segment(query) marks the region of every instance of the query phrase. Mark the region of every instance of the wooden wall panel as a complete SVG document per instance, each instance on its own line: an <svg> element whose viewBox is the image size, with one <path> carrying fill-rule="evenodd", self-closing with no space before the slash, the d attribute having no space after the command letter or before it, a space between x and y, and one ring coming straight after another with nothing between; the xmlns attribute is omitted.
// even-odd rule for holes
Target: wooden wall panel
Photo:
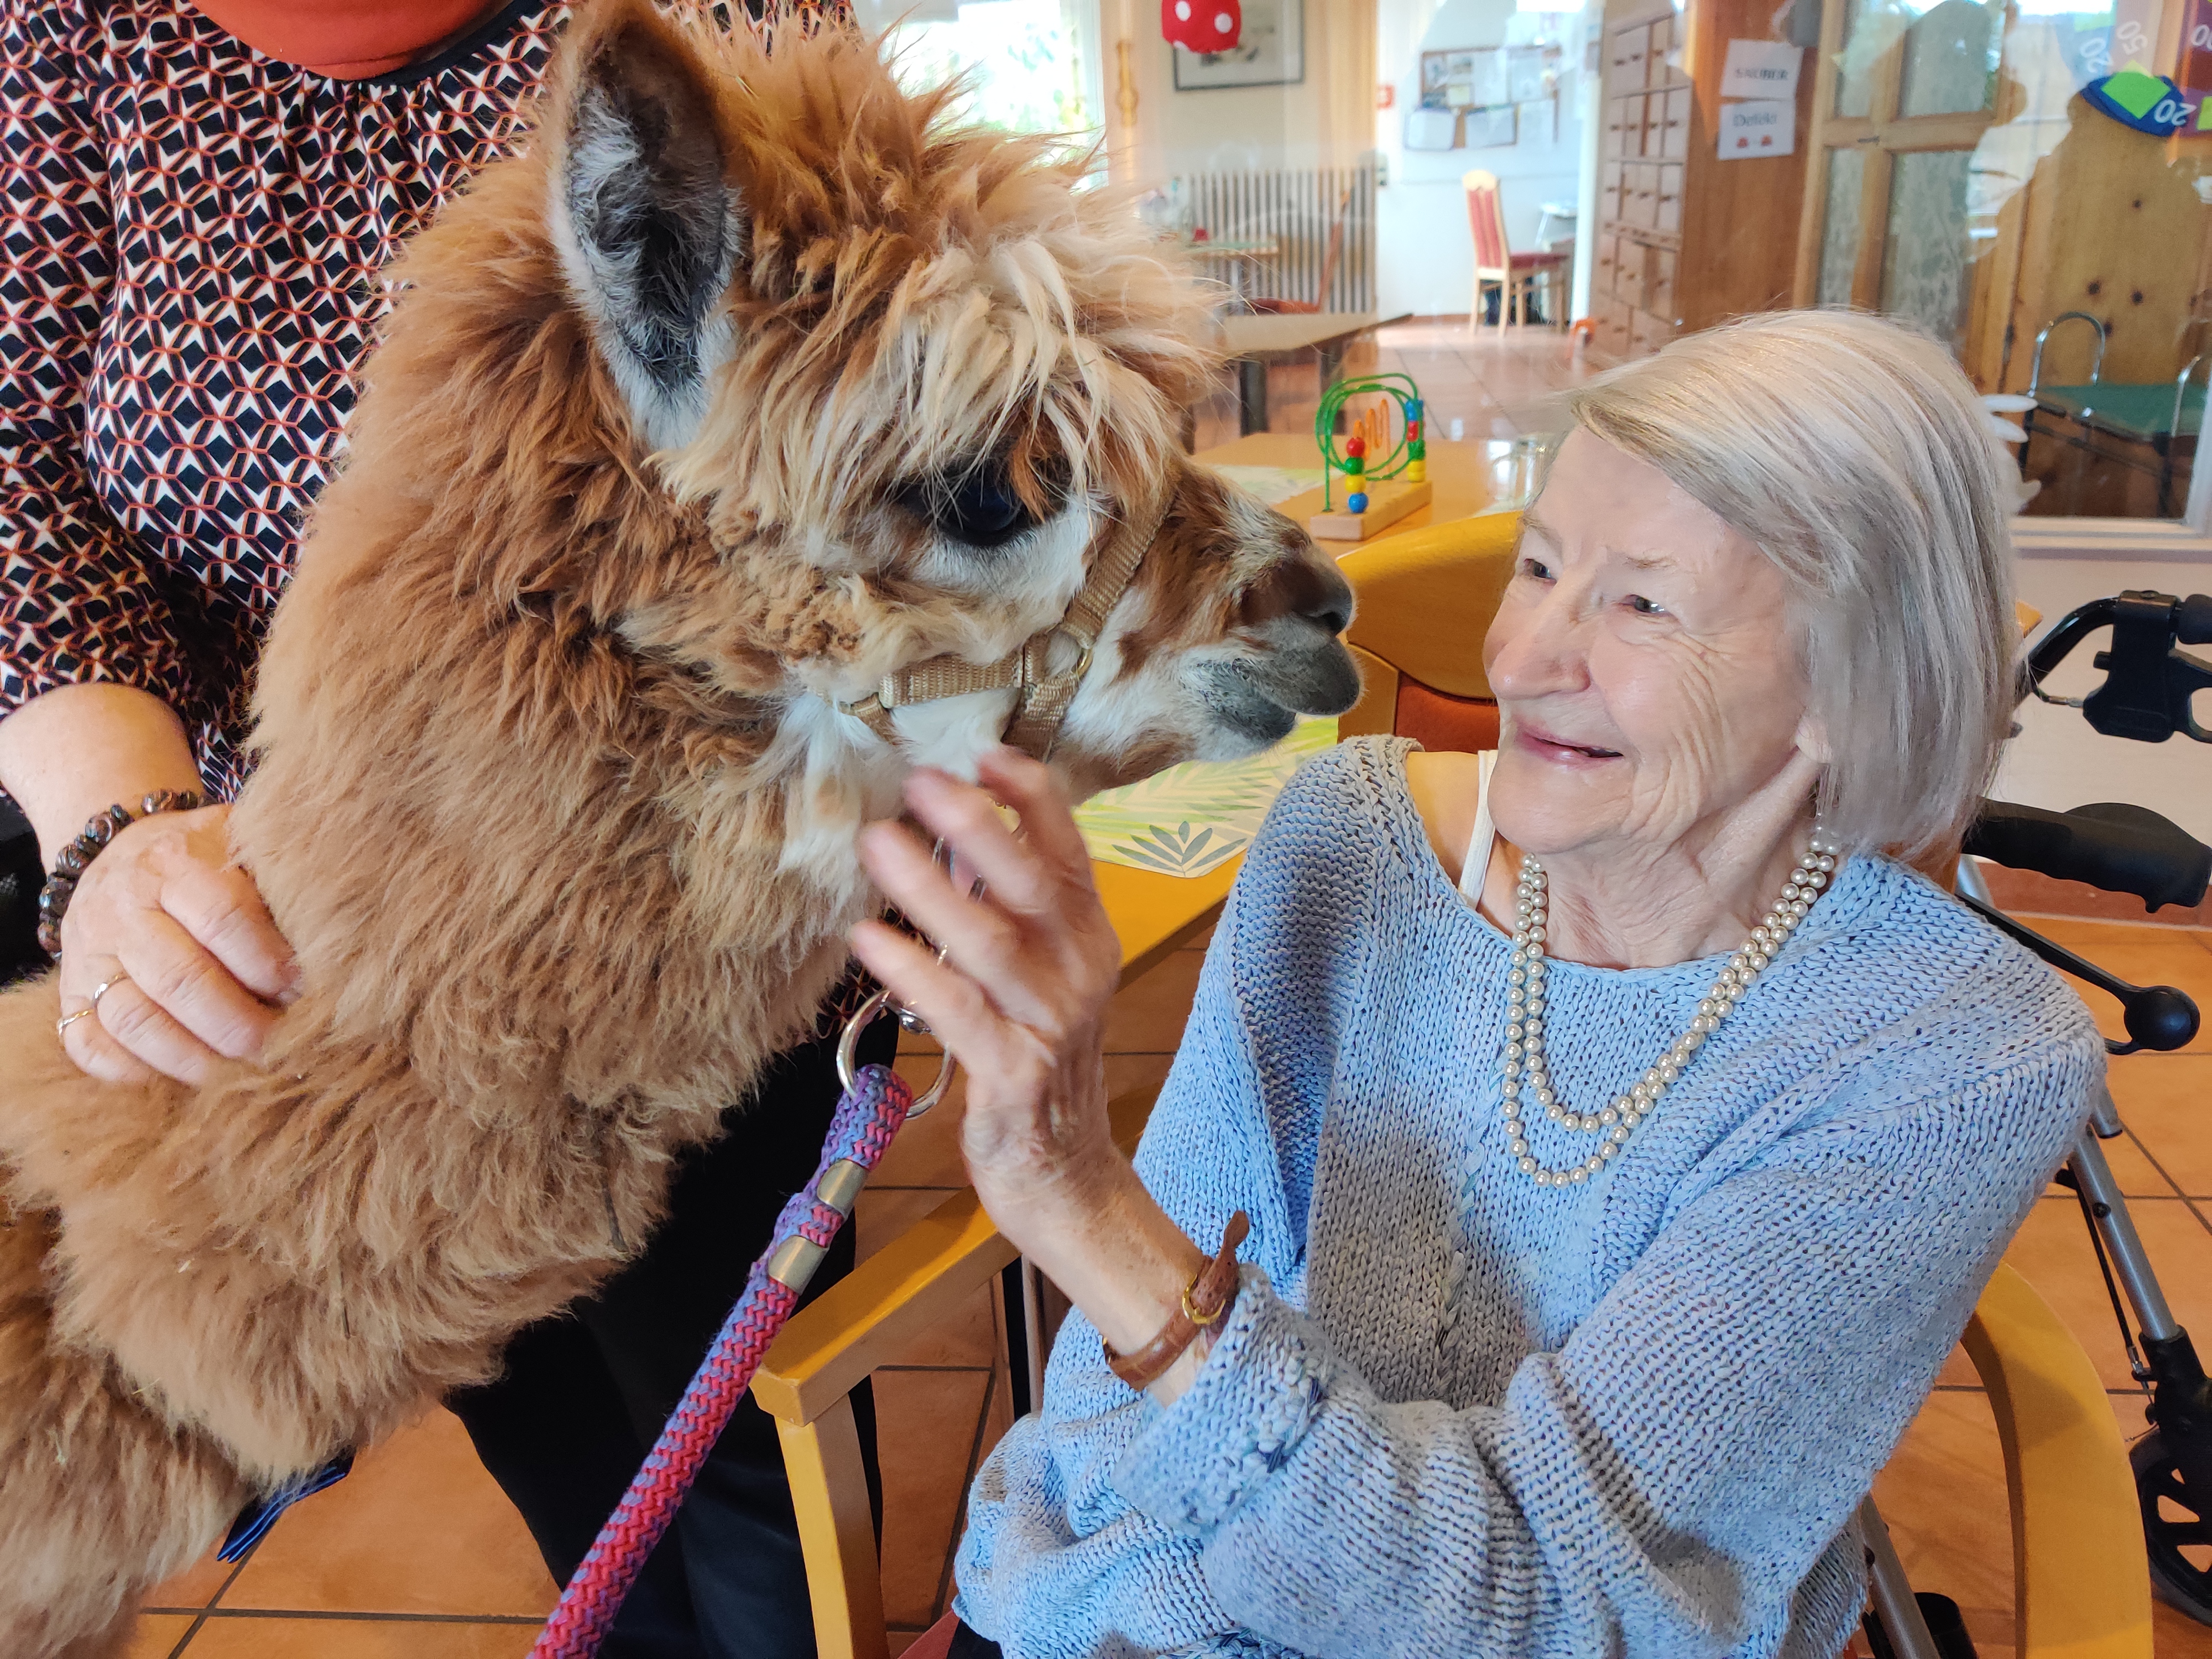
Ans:
<svg viewBox="0 0 2212 1659"><path fill-rule="evenodd" d="M2022 246L2008 317L2014 334L2005 389L2026 388L2036 332L2069 309L2087 312L2106 324L2109 338L2103 374L2107 380L2141 381L2170 379L2204 343L2195 324L2202 312L2208 210L2185 178L2170 164L2172 145L2094 112L2078 96L2070 103L2068 136L2039 161L2027 189L2016 192L2000 214L2000 246L2017 222ZM2074 326L2052 337L2045 379L2087 380L2093 338L2086 326Z"/></svg>

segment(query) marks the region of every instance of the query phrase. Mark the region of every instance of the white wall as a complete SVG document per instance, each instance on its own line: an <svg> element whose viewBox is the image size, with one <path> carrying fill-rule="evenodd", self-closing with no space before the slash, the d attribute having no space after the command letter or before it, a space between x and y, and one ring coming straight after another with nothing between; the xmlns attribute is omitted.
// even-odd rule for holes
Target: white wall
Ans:
<svg viewBox="0 0 2212 1659"><path fill-rule="evenodd" d="M1370 150L1375 97L1375 0L1304 0L1304 78L1289 85L1176 91L1173 85L1175 50L1163 39L1156 0L1104 0L1103 6L1107 130L1116 178L1157 187L1189 173L1297 169L1350 165ZM1115 46L1126 40L1138 114L1133 131L1123 128L1119 106L1120 64Z"/></svg>
<svg viewBox="0 0 2212 1659"><path fill-rule="evenodd" d="M1377 145L1389 181L1377 195L1378 302L1384 311L1446 315L1470 311L1473 279L1472 240L1460 178L1468 169L1481 167L1499 176L1509 240L1516 250L1534 250L1540 209L1546 202L1575 204L1580 198L1588 79L1583 72L1585 26L1597 27L1601 14L1595 0L1583 12L1556 15L1517 12L1510 0L1378 0L1378 76L1395 88L1393 107L1377 115ZM1411 153L1403 148L1404 117L1419 100L1419 54L1421 51L1530 43L1548 33L1564 47L1556 135L1549 103L1522 106L1518 143L1510 147ZM1568 234L1554 221L1547 239Z"/></svg>

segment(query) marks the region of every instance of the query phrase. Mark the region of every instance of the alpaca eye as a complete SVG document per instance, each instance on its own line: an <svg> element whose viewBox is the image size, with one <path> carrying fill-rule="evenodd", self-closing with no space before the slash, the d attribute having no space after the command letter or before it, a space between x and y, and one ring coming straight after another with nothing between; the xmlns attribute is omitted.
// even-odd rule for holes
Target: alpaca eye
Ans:
<svg viewBox="0 0 2212 1659"><path fill-rule="evenodd" d="M982 550L1000 547L1035 526L1037 520L1016 495L1003 463L987 461L961 475L918 481L903 486L897 494L902 504L943 536Z"/></svg>

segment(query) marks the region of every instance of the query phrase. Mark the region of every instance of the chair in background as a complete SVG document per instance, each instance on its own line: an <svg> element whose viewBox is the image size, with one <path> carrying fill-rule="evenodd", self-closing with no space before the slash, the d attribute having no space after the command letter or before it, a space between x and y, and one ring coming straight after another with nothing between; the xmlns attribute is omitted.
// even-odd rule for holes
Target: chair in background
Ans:
<svg viewBox="0 0 2212 1659"><path fill-rule="evenodd" d="M2155 479L2154 514L2161 518L2177 516L2172 489L2179 463L2185 497L2204 420L2208 391L2198 371L2205 365L2205 353L2191 356L2172 380L2143 382L2106 381L2101 374L2109 337L2106 323L2090 313L2069 310L2051 319L2035 337L2027 394L2035 403L2025 414L2020 464L2025 478L2038 437L2128 471L2148 474ZM2045 344L2054 332L2068 323L2087 324L2096 334L2090 377L2085 384L2052 384L2043 380ZM2069 500L2065 510L2075 513L2127 511L2124 501Z"/></svg>
<svg viewBox="0 0 2212 1659"><path fill-rule="evenodd" d="M1330 309L1330 299L1341 256L1345 234L1354 192L1347 188L1340 199L1327 240L1318 282L1317 300L1314 301L1269 297L1253 298L1247 302L1252 313L1263 315L1319 314Z"/></svg>
<svg viewBox="0 0 2212 1659"><path fill-rule="evenodd" d="M1340 567L1353 588L1358 605L1346 640L1363 672L1362 700L1339 721L1342 736L1389 733L1413 738L1429 749L1478 751L1497 747L1499 730L1497 708L1481 665L1481 643L1510 576L1519 514L1496 513L1445 523L1360 546L1340 558Z"/></svg>
<svg viewBox="0 0 2212 1659"><path fill-rule="evenodd" d="M1561 279L1570 255L1563 252L1512 252L1507 234L1498 180L1495 174L1478 168L1463 175L1474 249L1474 283L1471 325L1479 328L1486 313L1488 292L1493 286L1498 289L1498 326L1502 334L1510 317L1527 322L1536 279L1543 278L1547 317L1555 327L1565 322Z"/></svg>

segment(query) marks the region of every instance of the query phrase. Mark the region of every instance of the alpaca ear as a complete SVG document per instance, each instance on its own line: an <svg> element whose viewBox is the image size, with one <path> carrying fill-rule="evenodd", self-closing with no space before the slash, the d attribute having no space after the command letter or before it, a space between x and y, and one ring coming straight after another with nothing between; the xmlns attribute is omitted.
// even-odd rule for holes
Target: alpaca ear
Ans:
<svg viewBox="0 0 2212 1659"><path fill-rule="evenodd" d="M720 304L738 262L744 231L704 69L680 37L643 8L583 47L568 112L564 143L552 181L552 218L566 275L644 439L655 450L689 442L705 412L712 375L731 356L731 326Z"/></svg>

